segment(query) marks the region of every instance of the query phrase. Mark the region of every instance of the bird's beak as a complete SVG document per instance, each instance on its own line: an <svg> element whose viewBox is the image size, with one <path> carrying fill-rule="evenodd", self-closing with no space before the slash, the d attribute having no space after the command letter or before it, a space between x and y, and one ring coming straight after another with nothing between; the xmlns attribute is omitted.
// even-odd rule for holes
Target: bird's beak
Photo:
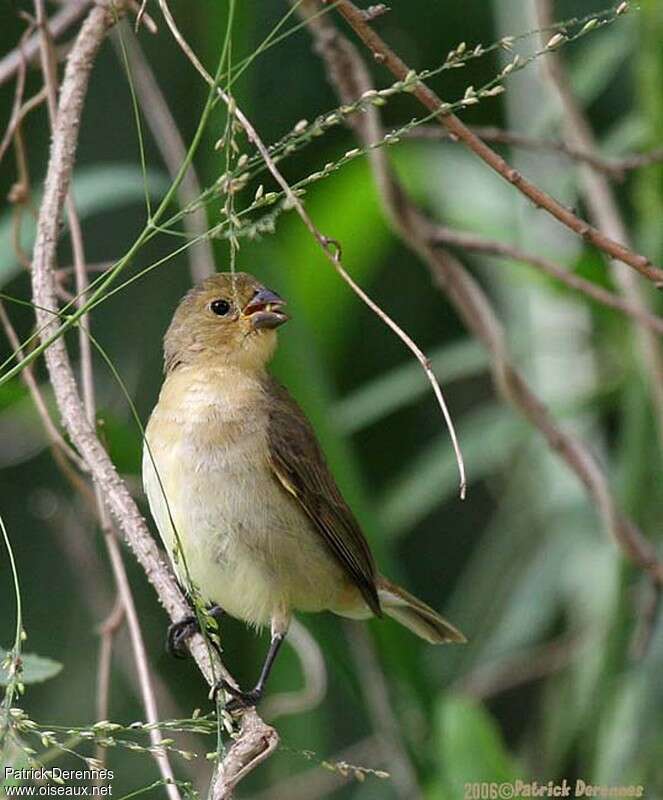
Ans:
<svg viewBox="0 0 663 800"><path fill-rule="evenodd" d="M252 298L242 311L242 316L250 320L251 327L255 330L264 329L274 329L278 327L288 320L289 316L282 310L285 302L279 295L268 289L260 289Z"/></svg>

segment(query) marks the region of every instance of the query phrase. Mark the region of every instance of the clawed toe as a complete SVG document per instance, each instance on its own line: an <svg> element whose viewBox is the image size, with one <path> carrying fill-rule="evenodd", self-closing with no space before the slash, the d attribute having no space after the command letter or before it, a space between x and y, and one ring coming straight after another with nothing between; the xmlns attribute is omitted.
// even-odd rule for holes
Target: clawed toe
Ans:
<svg viewBox="0 0 663 800"><path fill-rule="evenodd" d="M231 695L232 699L225 704L225 708L229 713L233 713L242 709L254 707L258 703L262 696L263 692L256 687L252 690L248 691L243 691L237 688L223 678L216 686L214 692L215 699L220 691L224 691Z"/></svg>
<svg viewBox="0 0 663 800"><path fill-rule="evenodd" d="M166 647L168 653L173 656L181 659L187 657L187 642L189 638L200 631L200 629L197 616L189 615L181 620L170 625L167 632ZM210 616L217 620L222 616L224 612L220 607L215 605L208 612Z"/></svg>
<svg viewBox="0 0 663 800"><path fill-rule="evenodd" d="M192 635L198 631L198 623L195 616L188 616L183 619L170 625L167 634L166 648L169 654L177 658L183 659L187 656L186 642Z"/></svg>

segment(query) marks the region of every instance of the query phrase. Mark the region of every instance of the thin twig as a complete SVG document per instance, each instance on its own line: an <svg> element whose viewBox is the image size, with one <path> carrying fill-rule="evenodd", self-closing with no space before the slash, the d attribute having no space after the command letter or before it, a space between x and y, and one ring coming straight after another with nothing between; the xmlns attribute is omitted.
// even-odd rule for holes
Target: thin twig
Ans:
<svg viewBox="0 0 663 800"><path fill-rule="evenodd" d="M14 135L14 131L21 119L21 111L23 104L27 66L24 53L25 40L31 35L33 28L31 24L23 33L19 41L18 49L19 53L22 57L19 63L18 74L14 93L14 97L10 119L1 143L0 144L0 162Z"/></svg>
<svg viewBox="0 0 663 800"><path fill-rule="evenodd" d="M39 34L34 34L24 44L24 57L18 47L6 55L0 62L0 86L10 79L19 69L23 56L29 64L38 56L40 44ZM77 22L81 18L92 3L92 0L69 0L66 5L49 20L49 27L52 36L56 38Z"/></svg>
<svg viewBox="0 0 663 800"><path fill-rule="evenodd" d="M458 231L444 226L431 225L430 242L458 247L470 252L477 252L517 260L531 265L566 285L573 290L581 292L593 300L628 315L642 325L659 335L663 334L663 318L659 317L638 305L634 304L590 281L565 269L551 260L528 252L516 246L488 238L473 232Z"/></svg>
<svg viewBox="0 0 663 800"><path fill-rule="evenodd" d="M84 504L83 514L80 505L61 501L59 512L49 517L48 521L61 547L79 578L76 587L92 618L109 620L108 609L113 603L113 596L108 581L104 562L89 534L88 519L97 525L98 517L94 495L87 491L81 494ZM119 646L114 649L117 662L125 676L127 684L131 685L138 700L141 694L133 654L128 647ZM174 699L168 686L160 677L158 671L153 671L151 678L167 718L179 718L183 716ZM184 742L184 748L194 753L198 745L192 734L179 733L179 738ZM193 777L199 777L200 759L184 762L181 766ZM98 720L109 719L108 712L96 714ZM100 665L98 669L98 682L102 670ZM97 699L99 703L100 693L98 688Z"/></svg>
<svg viewBox="0 0 663 800"><path fill-rule="evenodd" d="M395 177L383 149L372 146L382 140L383 133L378 109L372 107L362 114L351 115L349 122L363 146L367 148L374 177L386 212L406 245L421 258L428 268L436 285L443 291L467 327L486 348L491 356L494 379L497 391L543 434L552 450L558 453L587 489L607 530L625 555L658 585L663 585L663 565L658 559L656 550L635 524L621 512L610 490L609 483L587 446L573 434L560 429L546 408L511 362L502 327L487 297L479 285L453 255L433 246L430 241L431 222L412 201ZM299 7L315 39L317 50L324 60L330 80L342 103L350 103L373 88L368 70L356 47L339 32L328 16L315 15L320 8L316 0L306 0Z"/></svg>
<svg viewBox="0 0 663 800"><path fill-rule="evenodd" d="M120 28L114 31L113 39L118 55L120 36L126 49L131 69L131 76L142 111L171 178L175 177L186 156L186 147L164 95L157 82L155 75L131 26L123 22ZM209 228L205 208L201 206L183 216L183 226L188 237L198 240L197 244L187 249L192 279L196 284L215 272L213 251L208 237L200 238ZM176 191L181 210L193 206L203 192L192 163Z"/></svg>
<svg viewBox="0 0 663 800"><path fill-rule="evenodd" d="M96 717L98 721L109 719L109 705L113 644L115 637L125 619L124 605L121 597L118 592L111 611L98 627L99 638L99 648L97 672L96 711ZM95 757L102 765L106 763L108 748L97 745Z"/></svg>
<svg viewBox="0 0 663 800"><path fill-rule="evenodd" d="M66 443L52 419L45 400L33 372L32 365L28 365L21 373L21 377L29 391L36 409L53 447L59 448L66 457L82 471L87 471L86 465L76 452ZM0 304L0 320L10 345L19 358L23 357L20 340L1 301Z"/></svg>
<svg viewBox="0 0 663 800"><path fill-rule="evenodd" d="M561 104L565 138L571 145L583 148L587 152L596 152L597 146L594 134L573 92L570 81L559 53L551 52L545 62L545 72ZM614 239L630 246L630 238L611 186L605 176L581 165L580 172L580 188L593 222ZM636 332L639 355L645 369L650 389L660 442L663 445L663 357L659 342L650 331L639 327ZM612 261L610 266L616 285L630 304L647 312L647 303L633 274L618 261ZM553 21L551 0L537 0L538 19L543 27Z"/></svg>
<svg viewBox="0 0 663 800"><path fill-rule="evenodd" d="M392 782L397 793L404 800L414 800L424 797L418 784L416 772L404 741L402 731L391 701L386 678L378 659L369 632L363 624L347 622L344 627L357 668L357 673L362 676L362 689L374 732L382 746L386 762L389 766Z"/></svg>
<svg viewBox="0 0 663 800"><path fill-rule="evenodd" d="M653 265L650 260L609 237L577 216L551 196L529 181L475 134L455 115L446 110L442 101L426 84L418 80L413 83L412 92L429 111L438 113L436 120L507 181L533 202L535 206L543 208L564 225L612 257L625 263L656 284L658 288L663 288L663 270ZM377 59L384 66L399 80L404 81L415 73L384 41L373 29L356 6L349 0L338 0L334 6Z"/></svg>
<svg viewBox="0 0 663 800"><path fill-rule="evenodd" d="M299 714L310 711L318 707L325 697L327 686L327 673L324 658L319 645L315 639L301 622L295 618L291 623L288 633L287 642L294 650L301 664L304 680L304 685L302 690L271 695L265 699L261 707L262 715L271 721L281 716Z"/></svg>
<svg viewBox="0 0 663 800"><path fill-rule="evenodd" d="M127 621L143 704L147 721L152 724L160 721L145 647L132 594L116 538L112 529L99 487L95 483L95 495L97 510L116 584L118 594L122 602ZM42 71L46 87L50 124L53 132L57 115L57 77L55 72L52 46L44 4L44 0L35 0L36 19L40 34L40 50ZM71 189L64 200L71 236L78 307L84 306L88 280L82 231ZM85 313L79 321L79 342L83 404L89 425L94 428L96 410L93 367L91 345L88 334L89 316ZM159 748L162 738L161 731L152 727L149 734L154 749L153 756L166 786L166 792L170 800L182 800L167 753Z"/></svg>
<svg viewBox="0 0 663 800"><path fill-rule="evenodd" d="M370 736L355 743L326 760L323 765L317 763L310 768L291 775L257 794L251 796L249 800L320 800L336 792L340 787L353 779L352 769L331 769L336 765L364 764L374 762L379 758L379 744L375 736Z"/></svg>
<svg viewBox="0 0 663 800"><path fill-rule="evenodd" d="M151 677L151 670L135 604L121 554L119 544L105 511L100 520L108 526L103 531L112 567L118 594L122 601L127 623L141 695L147 721L153 725L159 722L159 716L154 689ZM157 767L166 784L166 793L171 800L181 800L179 789L176 784L174 774L166 751L160 748L163 737L159 729L151 728L149 734ZM99 496L100 511L104 506Z"/></svg>
<svg viewBox="0 0 663 800"><path fill-rule="evenodd" d="M541 138L493 126L484 126L468 125L469 129L482 140L498 144L503 144L527 149L561 154L570 159L586 163L594 169L605 174L615 180L622 181L627 173L663 161L663 148L656 148L644 153L636 153L619 157L609 157L590 152L562 140ZM425 124L410 128L402 134L403 138L431 140L441 140L458 141L448 130L434 124Z"/></svg>
<svg viewBox="0 0 663 800"><path fill-rule="evenodd" d="M235 116L245 131L249 139L256 147L269 170L284 192L288 202L296 211L313 237L319 244L325 256L340 276L352 290L404 343L420 363L431 385L448 429L457 462L460 478L459 492L462 500L465 496L467 483L463 458L451 416L448 409L440 386L430 366L430 361L408 334L355 282L343 265L341 248L339 242L323 234L317 227L299 199L278 169L267 148L246 116L236 104L221 88L217 86L217 92L226 105L233 108ZM160 7L173 36L196 69L210 86L214 86L214 81L182 35L176 24L166 0L159 0Z"/></svg>
<svg viewBox="0 0 663 800"><path fill-rule="evenodd" d="M13 114L7 127L2 141L0 144L0 161L1 161L16 131L27 115L42 104L46 100L47 96L45 86L38 91L32 97L25 101L16 114Z"/></svg>
<svg viewBox="0 0 663 800"><path fill-rule="evenodd" d="M104 6L95 6L87 16L70 51L63 78L50 156L38 220L32 271L33 300L42 341L49 341L58 327L54 262L59 222L71 181L83 105L95 56L106 34L114 23L116 15ZM171 619L179 620L190 613L189 606L158 550L136 505L89 422L80 398L63 337L56 337L45 351L45 360L63 422L72 440L89 466L107 506L118 521L122 532ZM215 654L210 652L200 634L190 638L188 646L206 680L211 686L219 674L233 680ZM229 752L241 743L245 726L251 725L274 749L278 740L275 732L263 723L252 709L242 716L238 741ZM233 771L227 755L219 767L228 773ZM212 795L215 800L224 796L215 791Z"/></svg>

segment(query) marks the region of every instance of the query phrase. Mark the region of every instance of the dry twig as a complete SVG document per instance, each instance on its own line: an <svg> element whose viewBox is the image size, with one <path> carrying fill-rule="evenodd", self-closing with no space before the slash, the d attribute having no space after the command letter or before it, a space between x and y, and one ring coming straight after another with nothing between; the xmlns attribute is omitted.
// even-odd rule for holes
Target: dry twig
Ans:
<svg viewBox="0 0 663 800"><path fill-rule="evenodd" d="M473 232L458 231L444 226L431 224L430 237L431 242L461 248L465 251L483 253L516 260L531 265L561 282L573 290L581 292L593 300L627 315L656 334L663 335L663 319L638 305L590 281L572 273L549 259L527 252L514 245L487 238Z"/></svg>
<svg viewBox="0 0 663 800"><path fill-rule="evenodd" d="M82 109L92 67L98 50L115 17L107 7L98 5L92 9L83 24L68 57L62 84L38 225L33 257L33 297L42 341L47 341L57 329L57 308L54 263L59 221L69 189L76 150ZM91 471L108 508L116 518L127 541L172 619L177 620L189 614L189 606L158 550L125 484L120 478L89 421L80 398L63 339L59 336L45 352L45 360L65 427ZM212 797L216 800L230 796L222 790L249 768L257 755L245 746L258 735L272 750L278 741L276 733L259 718L253 709L242 716L238 739L218 767ZM198 635L190 639L189 648L210 686L220 673L228 679L232 678L214 655L209 652L202 637Z"/></svg>
<svg viewBox="0 0 663 800"><path fill-rule="evenodd" d="M563 224L610 256L628 265L659 286L663 288L663 270L653 265L647 257L636 253L626 246L612 239L577 216L552 197L530 182L476 135L455 115L446 110L442 101L427 85L417 80L411 89L414 95L430 112L438 112L437 121L508 182L515 187L538 207L543 208ZM400 81L405 81L415 74L403 60L395 53L373 29L359 9L349 0L338 0L334 7L343 17L372 53L374 57Z"/></svg>
<svg viewBox="0 0 663 800"><path fill-rule="evenodd" d="M30 63L38 56L40 45L40 37L38 33L30 37L25 43L22 54L21 48L16 48L5 56L0 62L0 85L11 79L19 69L23 59ZM92 3L92 0L71 0L48 21L51 35L57 38L80 19Z"/></svg>
<svg viewBox="0 0 663 800"><path fill-rule="evenodd" d="M612 494L607 480L587 446L573 434L560 429L546 408L511 362L502 327L485 293L454 255L433 246L430 240L431 222L407 195L395 177L383 149L373 146L382 140L383 134L378 109L372 108L365 113L354 115L348 120L360 141L368 151L375 180L387 214L403 240L426 264L436 284L446 295L467 327L491 354L495 385L500 394L543 434L552 450L558 453L587 489L608 531L626 556L658 585L663 584L663 568L655 549L635 524L621 512ZM317 0L306 0L298 8L306 17L318 51L325 63L330 81L343 103L350 103L373 88L366 65L353 44L339 32L327 15L314 17L319 8Z"/></svg>
<svg viewBox="0 0 663 800"><path fill-rule="evenodd" d="M503 144L528 149L561 154L572 160L585 163L600 172L615 180L622 181L628 172L658 163L663 161L663 148L656 148L644 153L636 153L620 157L612 157L602 156L597 153L588 151L563 140L541 138L493 126L481 126L469 125L469 129L482 140L498 144ZM437 125L423 124L409 129L402 134L404 138L431 140L443 140L456 141L455 137L447 130Z"/></svg>
<svg viewBox="0 0 663 800"><path fill-rule="evenodd" d="M587 152L596 152L597 144L593 132L575 96L559 53L550 51L545 63L547 76L561 103L565 139L569 145L582 148ZM630 246L629 235L611 186L605 176L581 165L580 172L580 185L582 194L594 223L614 239ZM658 428L659 440L663 444L663 358L658 341L650 331L639 327L636 331L636 339L641 360L648 379ZM623 295L631 305L647 312L647 305L633 274L618 261L613 261L610 265L615 282ZM553 19L551 0L537 0L538 17L542 27L552 23Z"/></svg>

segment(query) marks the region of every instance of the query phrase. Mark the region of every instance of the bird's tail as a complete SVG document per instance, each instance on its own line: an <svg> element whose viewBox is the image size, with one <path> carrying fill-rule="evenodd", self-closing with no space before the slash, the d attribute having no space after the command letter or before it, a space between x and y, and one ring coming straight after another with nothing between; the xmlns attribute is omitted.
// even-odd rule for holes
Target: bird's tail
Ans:
<svg viewBox="0 0 663 800"><path fill-rule="evenodd" d="M433 644L438 644L454 642L461 643L466 642L466 638L463 634L429 606L409 593L404 589L381 576L378 583L378 594L381 605L385 613L399 622L421 638Z"/></svg>

